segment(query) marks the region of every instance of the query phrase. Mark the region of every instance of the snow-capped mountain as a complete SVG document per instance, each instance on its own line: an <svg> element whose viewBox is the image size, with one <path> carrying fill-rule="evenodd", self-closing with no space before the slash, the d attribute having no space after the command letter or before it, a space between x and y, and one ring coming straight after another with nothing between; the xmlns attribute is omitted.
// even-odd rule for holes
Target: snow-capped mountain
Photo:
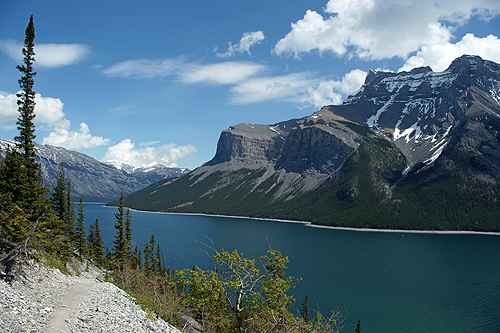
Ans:
<svg viewBox="0 0 500 333"><path fill-rule="evenodd" d="M124 171L128 173L143 172L147 173L148 172L160 172L161 170L169 172L174 168L168 167L157 162L153 162L145 164L138 166L130 164L117 160L110 160L110 161L103 162L107 164L111 165L120 170ZM184 168L180 168L181 173L185 173L188 169ZM177 167L173 169L178 169Z"/></svg>
<svg viewBox="0 0 500 333"><path fill-rule="evenodd" d="M500 65L476 56L458 57L444 72L434 72L427 66L407 72L395 73L370 71L363 86L338 106L326 106L312 115L271 125L243 124L232 126L221 134L214 158L184 177L172 182L161 181L127 197L126 202L130 207L164 211L208 213L306 220L321 224L381 228L492 230L500 231L500 93Z"/></svg>
<svg viewBox="0 0 500 333"><path fill-rule="evenodd" d="M411 166L420 162L428 164L436 160L452 138L454 130L466 116L479 110L494 117L499 117L498 108L500 101L500 65L490 61L486 61L477 56L466 56L455 59L446 71L440 72L433 72L430 67L417 68L409 72L396 73L376 72L370 71L363 86L339 107L328 107L333 112L339 114L350 120L365 124L371 128L387 135L394 141L406 156Z"/></svg>
<svg viewBox="0 0 500 333"><path fill-rule="evenodd" d="M62 161L66 176L72 185L72 194L75 201L82 197L84 201L109 202L118 198L122 192L126 195L143 188L157 181L168 178L177 177L189 171L188 169L170 168L158 164L139 167L118 168L112 165L98 161L93 158L81 153L54 146L36 144L37 154L36 160L42 165L42 174L44 186L51 189L56 185L58 166ZM13 140L0 140L0 149L3 156L6 149L15 145Z"/></svg>

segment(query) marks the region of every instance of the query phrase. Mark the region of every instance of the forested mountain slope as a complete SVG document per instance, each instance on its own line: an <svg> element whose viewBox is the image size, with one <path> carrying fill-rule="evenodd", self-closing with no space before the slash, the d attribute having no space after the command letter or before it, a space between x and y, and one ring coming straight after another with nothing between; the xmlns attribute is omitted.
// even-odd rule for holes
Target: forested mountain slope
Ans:
<svg viewBox="0 0 500 333"><path fill-rule="evenodd" d="M178 212L191 212L305 220L327 225L384 228L500 231L500 147L499 143L500 121L500 65L476 56L458 57L444 72L434 72L428 67L400 73L370 72L362 87L339 106L327 106L310 116L270 125L240 124L223 131L218 143L217 153L213 159L180 179L161 181L126 197L126 205L139 209Z"/></svg>

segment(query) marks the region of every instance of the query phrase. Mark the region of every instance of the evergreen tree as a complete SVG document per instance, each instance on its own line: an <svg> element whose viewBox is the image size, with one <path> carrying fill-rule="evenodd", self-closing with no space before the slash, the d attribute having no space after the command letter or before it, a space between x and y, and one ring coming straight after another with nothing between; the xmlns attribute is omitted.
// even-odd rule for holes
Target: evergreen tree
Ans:
<svg viewBox="0 0 500 333"><path fill-rule="evenodd" d="M92 252L92 258L96 260L100 266L104 265L104 250L101 232L98 219L96 219L95 223L90 226L93 228L92 241L92 246L91 244Z"/></svg>
<svg viewBox="0 0 500 333"><path fill-rule="evenodd" d="M76 220L74 203L71 196L71 184L69 180L67 182L63 163L60 163L58 167L56 185L52 190L52 194L50 199L52 204L52 208L56 216L59 217L61 224L50 226L53 228L62 229L69 240L75 240L75 228Z"/></svg>
<svg viewBox="0 0 500 333"><path fill-rule="evenodd" d="M154 234L153 233L151 237L149 243L145 244L144 251L144 270L148 271L150 273L157 273L158 271L158 267L160 267L160 260L157 255L159 255L159 251L155 256L155 250L157 250L157 245L156 243Z"/></svg>
<svg viewBox="0 0 500 333"><path fill-rule="evenodd" d="M53 210L56 215L62 220L66 220L67 206L67 185L63 163L58 164L58 170L56 178L56 186L52 190L51 201Z"/></svg>
<svg viewBox="0 0 500 333"><path fill-rule="evenodd" d="M360 320L358 320L358 322L357 326L355 330L356 333L362 333L362 329L360 324Z"/></svg>
<svg viewBox="0 0 500 333"><path fill-rule="evenodd" d="M76 222L75 209L75 205L73 199L72 201L71 188L71 183L68 181L66 184L66 190L67 196L66 203L65 226L65 231L68 236L71 240L75 240L75 228Z"/></svg>
<svg viewBox="0 0 500 333"><path fill-rule="evenodd" d="M75 233L75 244L76 246L80 256L82 256L88 252L84 222L85 218L83 200L81 197L79 204L77 223Z"/></svg>
<svg viewBox="0 0 500 333"><path fill-rule="evenodd" d="M156 256L157 260L156 265L157 263L156 270L158 274L158 275L162 275L162 274L164 271L164 267L162 264L163 260L162 259L162 255L161 250L159 245L158 243L156 250Z"/></svg>
<svg viewBox="0 0 500 333"><path fill-rule="evenodd" d="M125 252L129 257L132 253L132 226L131 228L132 222L132 216L129 208L127 211L125 215L125 241L126 239L125 248Z"/></svg>
<svg viewBox="0 0 500 333"><path fill-rule="evenodd" d="M144 247L143 254L144 252L144 264L143 266L145 271L150 271L151 269L152 258L153 252L149 243L146 243Z"/></svg>
<svg viewBox="0 0 500 333"><path fill-rule="evenodd" d="M18 81L22 91L17 95L20 114L17 123L19 131L19 135L15 137L16 147L8 150L0 166L0 231L3 237L14 239L16 243L24 240L28 232L47 211L49 204L48 200L44 197L49 191L42 185L41 166L35 160L35 147L33 141L35 137L35 126L33 120L35 116L34 110L35 104L35 93L33 89L35 72L33 70L34 54L34 43L35 33L32 15L25 33L25 41L23 50L24 60L24 65L17 66L23 75ZM16 222L9 218L13 214L18 217L24 216ZM13 228L8 227L13 223L17 223L17 227ZM10 234L9 228L13 231L16 235Z"/></svg>
<svg viewBox="0 0 500 333"><path fill-rule="evenodd" d="M17 122L19 133L15 138L17 147L23 158L25 166L28 170L28 176L32 179L39 176L40 167L35 165L35 151L34 140L36 136L34 122L35 114L34 110L35 106L34 77L37 73L33 71L33 64L35 61L34 45L35 31L33 20L33 15L31 15L30 20L25 32L25 38L24 47L22 51L24 56L24 65L18 65L17 68L23 75L18 81L22 91L17 95L20 115Z"/></svg>
<svg viewBox="0 0 500 333"><path fill-rule="evenodd" d="M136 269L142 270L142 266L141 253L140 249L136 246L134 250L133 257L133 267Z"/></svg>
<svg viewBox="0 0 500 333"><path fill-rule="evenodd" d="M310 320L311 319L309 309L309 304L308 295L306 295L303 301L302 305L301 316L305 323L308 323Z"/></svg>
<svg viewBox="0 0 500 333"><path fill-rule="evenodd" d="M115 223L115 229L118 231L113 242L114 246L112 252L114 259L118 265L122 266L125 262L129 253L126 252L127 248L127 244L125 222L125 214L123 205L124 197L123 193L122 193L118 202L118 213L115 213L116 222Z"/></svg>

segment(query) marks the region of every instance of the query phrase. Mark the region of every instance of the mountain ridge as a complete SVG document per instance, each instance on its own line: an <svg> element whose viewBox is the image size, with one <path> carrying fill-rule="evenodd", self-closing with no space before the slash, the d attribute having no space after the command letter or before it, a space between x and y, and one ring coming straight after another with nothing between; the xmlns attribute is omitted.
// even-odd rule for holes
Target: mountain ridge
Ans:
<svg viewBox="0 0 500 333"><path fill-rule="evenodd" d="M63 163L66 179L72 183L72 195L75 201L81 198L88 202L100 202L105 203L119 198L122 192L127 195L165 178L177 177L188 172L188 169L174 168L169 168L159 164L142 167L134 167L122 164L122 169L118 169L114 165L98 161L91 157L79 152L49 145L42 145L35 143L36 151L36 161L41 164L43 185L51 190L56 184L59 163ZM15 146L14 140L0 140L0 152L3 156L7 148Z"/></svg>
<svg viewBox="0 0 500 333"><path fill-rule="evenodd" d="M364 85L338 106L326 106L311 115L270 125L242 124L232 126L221 133L214 158L190 173L174 181L161 181L127 197L125 203L133 208L176 212L192 212L304 220L326 225L386 228L462 230L500 230L499 188L500 140L500 65L476 56L458 57L444 72L434 72L428 67L418 68L409 72L393 73L370 71Z"/></svg>

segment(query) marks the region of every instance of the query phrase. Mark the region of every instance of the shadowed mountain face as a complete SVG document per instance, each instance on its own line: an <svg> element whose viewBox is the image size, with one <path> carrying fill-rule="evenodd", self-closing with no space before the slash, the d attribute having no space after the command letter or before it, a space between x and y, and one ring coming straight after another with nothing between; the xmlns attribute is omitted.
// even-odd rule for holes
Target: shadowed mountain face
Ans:
<svg viewBox="0 0 500 333"><path fill-rule="evenodd" d="M170 168L160 165L156 165L146 168L129 168L128 171L118 169L111 165L96 160L84 154L75 151L71 151L64 148L47 145L42 145L36 144L37 153L36 160L42 165L42 176L44 186L50 189L56 186L57 180L57 175L59 163L63 163L66 179L70 181L72 185L72 195L75 201L81 198L85 201L96 202L107 202L118 199L122 191L126 195L141 189L160 180L167 178L177 177L189 171L189 170L177 168ZM0 139L0 150L3 154L7 147L15 145L13 141Z"/></svg>
<svg viewBox="0 0 500 333"><path fill-rule="evenodd" d="M499 188L500 170L500 65L476 56L462 56L454 61L447 70L437 73L426 67L400 73L370 72L363 86L340 106L326 106L312 115L271 125L238 124L221 133L215 158L176 181L162 181L127 197L127 205L142 209L184 212L197 212L308 220L317 223L346 226L430 229L500 230Z"/></svg>

